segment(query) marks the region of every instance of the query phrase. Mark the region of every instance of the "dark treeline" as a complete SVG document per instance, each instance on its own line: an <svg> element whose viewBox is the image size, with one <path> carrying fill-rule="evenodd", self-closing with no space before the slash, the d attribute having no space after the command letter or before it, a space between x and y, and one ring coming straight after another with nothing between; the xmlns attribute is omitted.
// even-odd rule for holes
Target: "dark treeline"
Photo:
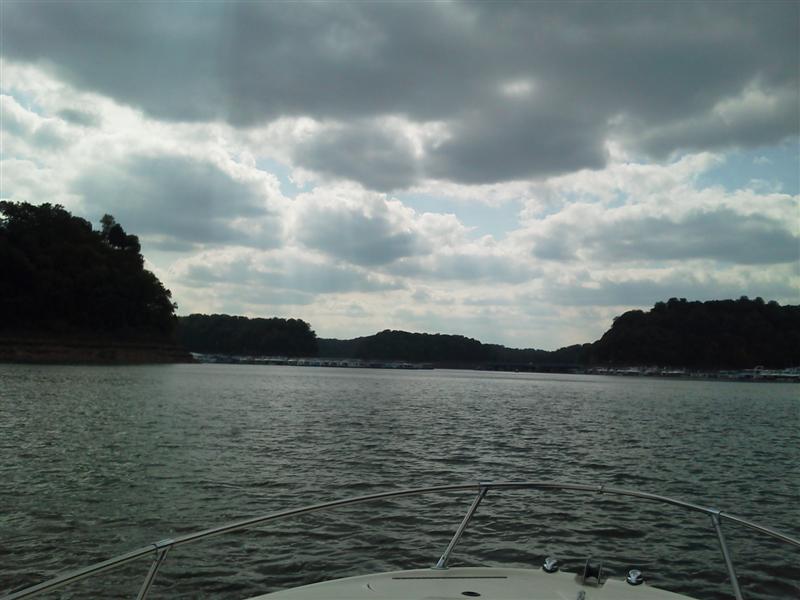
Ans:
<svg viewBox="0 0 800 600"><path fill-rule="evenodd" d="M479 341L459 335L412 333L401 331L385 330L374 335L348 340L320 340L320 355L325 357L417 362L478 362L486 359L485 347Z"/></svg>
<svg viewBox="0 0 800 600"><path fill-rule="evenodd" d="M611 328L591 348L591 359L594 363L617 365L658 365L706 369L767 367L780 368L800 365L800 306L792 305L782 306L775 301L765 302L760 297L753 300L743 297L738 300L725 300L702 302L673 298L666 302L659 302L648 312L637 310L627 312L615 319Z"/></svg>
<svg viewBox="0 0 800 600"><path fill-rule="evenodd" d="M367 360L402 361L416 363L429 363L439 365L480 366L566 366L578 364L583 351L582 346L573 346L552 352L534 349L511 349L500 345L484 344L477 340L459 335L413 333L402 331L385 330L374 335L347 340L319 339L319 355L328 358L351 358Z"/></svg>
<svg viewBox="0 0 800 600"><path fill-rule="evenodd" d="M567 367L586 364L589 360L591 349L591 344L576 344L551 351L536 349L522 349L508 348L501 345L487 345L492 351L491 359L494 363L512 365L530 365L536 367Z"/></svg>
<svg viewBox="0 0 800 600"><path fill-rule="evenodd" d="M189 351L201 353L264 356L280 356L303 357L316 356L318 351L316 335L307 323L298 319L266 318L250 318L216 314L210 315L195 314L185 317L178 317L177 340Z"/></svg>
<svg viewBox="0 0 800 600"><path fill-rule="evenodd" d="M320 355L333 358L355 358L430 363L444 365L535 368L539 369L610 365L621 366L667 366L700 369L734 369L755 367L780 368L800 365L800 306L782 306L777 303L743 297L738 300L694 302L674 298L657 304L650 311L632 310L616 318L611 328L596 343L570 346L553 351L507 348L456 335L435 335L386 330L375 335L349 340L319 339Z"/></svg>
<svg viewBox="0 0 800 600"><path fill-rule="evenodd" d="M175 326L174 308L170 293L152 273L144 268L138 236L130 235L109 214L102 217L100 230L94 230L88 221L72 215L59 205L1 202L0 207L0 333L7 335L51 334L62 335L99 335L119 338L167 338Z"/></svg>

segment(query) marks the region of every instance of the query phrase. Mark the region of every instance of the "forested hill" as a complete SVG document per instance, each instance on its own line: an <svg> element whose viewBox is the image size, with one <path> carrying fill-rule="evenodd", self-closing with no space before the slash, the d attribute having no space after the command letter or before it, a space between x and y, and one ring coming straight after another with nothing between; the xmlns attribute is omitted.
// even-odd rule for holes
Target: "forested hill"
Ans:
<svg viewBox="0 0 800 600"><path fill-rule="evenodd" d="M374 335L350 340L319 339L320 356L334 358L352 358L431 363L440 365L502 367L520 367L542 369L600 365L633 366L669 366L700 369L733 369L757 367L780 368L800 365L800 306L782 306L777 303L743 297L738 300L697 302L675 299L658 303L648 312L637 310L627 312L615 319L611 328L595 343L565 347L555 351L507 348L456 335L437 335L386 330Z"/></svg>
<svg viewBox="0 0 800 600"><path fill-rule="evenodd" d="M317 341L316 336L307 323L298 319L266 318L251 318L216 314L210 315L194 314L186 317L179 317L177 332L178 341L186 348L193 352L215 354L306 357L317 355Z"/></svg>
<svg viewBox="0 0 800 600"><path fill-rule="evenodd" d="M102 230L96 231L87 220L73 216L59 205L44 204L39 206L3 201L0 205L0 332L100 333L141 337L145 335L169 335L174 327L174 306L170 293L152 273L144 268L138 237L129 234L108 214L102 219Z"/></svg>
<svg viewBox="0 0 800 600"><path fill-rule="evenodd" d="M176 322L170 293L152 273L144 268L138 236L127 234L110 214L103 217L100 230L94 230L88 221L72 215L59 205L35 205L2 201L0 205L0 360L21 360L63 362L164 362L185 359L188 355L177 350L170 340Z"/></svg>
<svg viewBox="0 0 800 600"><path fill-rule="evenodd" d="M553 352L534 349L513 349L498 345L484 344L477 340L459 335L416 333L401 331L385 330L374 335L349 340L319 339L319 356L330 358L353 358L367 360L401 361L451 366L501 366L526 365L543 367L576 365L581 361L588 346L570 346Z"/></svg>
<svg viewBox="0 0 800 600"><path fill-rule="evenodd" d="M753 300L743 297L738 300L724 300L701 302L673 298L666 302L659 302L648 312L637 310L627 312L615 319L611 328L592 346L591 359L594 363L618 365L663 365L705 369L766 367L781 368L800 365L800 306L792 305L782 306L775 301L765 302L759 297Z"/></svg>

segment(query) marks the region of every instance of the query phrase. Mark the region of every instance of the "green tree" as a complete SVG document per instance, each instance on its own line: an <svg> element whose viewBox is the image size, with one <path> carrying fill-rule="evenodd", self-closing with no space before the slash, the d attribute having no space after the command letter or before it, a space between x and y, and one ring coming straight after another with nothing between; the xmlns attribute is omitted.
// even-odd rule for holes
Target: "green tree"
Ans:
<svg viewBox="0 0 800 600"><path fill-rule="evenodd" d="M60 205L4 202L0 203L0 332L103 333L136 337L170 334L174 330L176 305L171 301L171 294L152 273L144 269L138 237L127 234L111 215L103 215L100 231L94 231L88 221L72 215Z"/></svg>

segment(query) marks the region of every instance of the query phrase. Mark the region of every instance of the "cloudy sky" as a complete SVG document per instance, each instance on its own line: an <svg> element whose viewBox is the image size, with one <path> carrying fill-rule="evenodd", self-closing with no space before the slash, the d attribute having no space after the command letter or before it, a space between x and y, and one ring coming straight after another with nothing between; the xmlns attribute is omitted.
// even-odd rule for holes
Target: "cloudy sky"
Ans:
<svg viewBox="0 0 800 600"><path fill-rule="evenodd" d="M433 3L135 2L2 1L1 21L2 198L60 204L95 223L107 212L140 237L148 265L173 292L180 314L204 312L304 318L322 337L354 337L386 329L466 334L486 342L550 349L598 338L617 314L675 296L701 300L747 296L800 303L800 81L800 2Z"/></svg>

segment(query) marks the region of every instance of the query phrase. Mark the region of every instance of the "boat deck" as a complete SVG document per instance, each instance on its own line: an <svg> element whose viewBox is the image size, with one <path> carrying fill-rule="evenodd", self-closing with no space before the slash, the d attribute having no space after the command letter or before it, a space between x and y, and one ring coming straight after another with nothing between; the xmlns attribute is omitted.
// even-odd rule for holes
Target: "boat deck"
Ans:
<svg viewBox="0 0 800 600"><path fill-rule="evenodd" d="M251 600L355 600L362 599L385 600L466 600L471 597L495 600L691 600L690 597L644 585L632 586L620 580L607 579L602 585L582 584L578 576L567 572L546 573L541 570L475 567L461 567L442 570L424 569L384 573L327 581L259 596Z"/></svg>

